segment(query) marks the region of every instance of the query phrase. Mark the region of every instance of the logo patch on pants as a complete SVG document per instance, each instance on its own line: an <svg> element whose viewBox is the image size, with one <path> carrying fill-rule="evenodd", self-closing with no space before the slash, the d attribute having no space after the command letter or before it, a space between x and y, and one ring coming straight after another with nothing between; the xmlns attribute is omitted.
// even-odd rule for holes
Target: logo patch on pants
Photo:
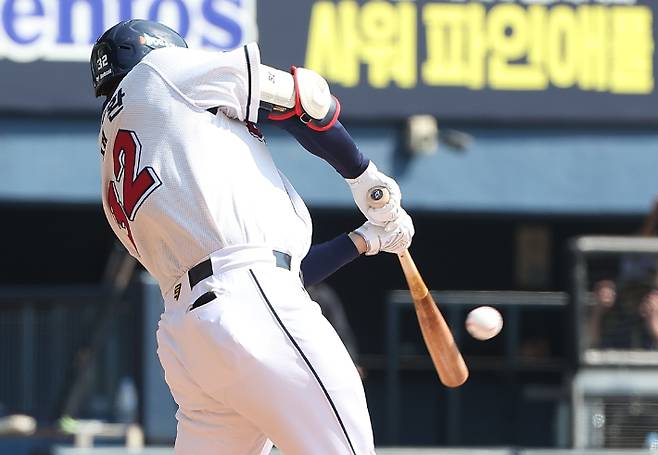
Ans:
<svg viewBox="0 0 658 455"><path fill-rule="evenodd" d="M174 289L174 297L176 301L178 301L180 296L181 286L180 282L179 284L176 285Z"/></svg>

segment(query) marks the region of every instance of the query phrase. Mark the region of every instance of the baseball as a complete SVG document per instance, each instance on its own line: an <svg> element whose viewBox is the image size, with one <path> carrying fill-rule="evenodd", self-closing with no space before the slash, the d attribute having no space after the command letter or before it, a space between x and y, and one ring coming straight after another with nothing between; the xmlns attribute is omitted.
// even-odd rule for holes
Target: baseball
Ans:
<svg viewBox="0 0 658 455"><path fill-rule="evenodd" d="M465 323L467 331L475 338L479 340L487 340L492 338L500 332L503 326L503 320L499 311L492 307L488 306L481 306L469 312Z"/></svg>

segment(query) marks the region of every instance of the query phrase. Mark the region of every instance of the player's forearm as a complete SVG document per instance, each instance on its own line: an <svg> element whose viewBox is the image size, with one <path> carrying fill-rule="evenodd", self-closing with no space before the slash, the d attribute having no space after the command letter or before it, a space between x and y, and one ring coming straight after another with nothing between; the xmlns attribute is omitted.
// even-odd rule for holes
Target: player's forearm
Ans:
<svg viewBox="0 0 658 455"><path fill-rule="evenodd" d="M326 242L312 245L306 257L302 260L301 267L305 285L309 286L322 281L345 265L357 258L361 253L351 238L346 233Z"/></svg>
<svg viewBox="0 0 658 455"><path fill-rule="evenodd" d="M315 131L306 127L297 117L292 117L286 120L273 122L272 123L282 128L292 135L305 149L329 163L343 178L355 178L363 173L368 165L369 159L360 152L354 141L342 124L338 121L327 131Z"/></svg>

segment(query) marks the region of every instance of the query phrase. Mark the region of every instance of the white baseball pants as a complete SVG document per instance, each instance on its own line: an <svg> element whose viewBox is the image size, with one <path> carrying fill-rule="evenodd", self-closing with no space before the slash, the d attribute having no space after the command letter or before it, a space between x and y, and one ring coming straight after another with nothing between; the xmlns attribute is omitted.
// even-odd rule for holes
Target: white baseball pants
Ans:
<svg viewBox="0 0 658 455"><path fill-rule="evenodd" d="M178 427L175 449L176 455L259 455L269 453L273 443L286 455L374 454L373 436L363 388L355 366L335 331L305 291L294 266L292 271L276 266L271 249L249 248L211 257L214 274L190 288L187 276L181 279L179 291L172 290L165 297L165 308L157 330L158 351L168 385L179 408L177 413ZM193 309L191 304L203 295L215 298Z"/></svg>

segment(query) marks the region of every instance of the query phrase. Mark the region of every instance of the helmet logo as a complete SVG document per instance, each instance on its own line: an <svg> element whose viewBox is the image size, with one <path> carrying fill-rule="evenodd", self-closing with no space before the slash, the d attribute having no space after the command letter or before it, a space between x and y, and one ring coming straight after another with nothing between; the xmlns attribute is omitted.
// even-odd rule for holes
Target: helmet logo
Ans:
<svg viewBox="0 0 658 455"><path fill-rule="evenodd" d="M176 45L164 39L160 38L144 33L143 35L139 36L139 40L140 44L145 45L149 47L155 48L168 47L177 47Z"/></svg>

